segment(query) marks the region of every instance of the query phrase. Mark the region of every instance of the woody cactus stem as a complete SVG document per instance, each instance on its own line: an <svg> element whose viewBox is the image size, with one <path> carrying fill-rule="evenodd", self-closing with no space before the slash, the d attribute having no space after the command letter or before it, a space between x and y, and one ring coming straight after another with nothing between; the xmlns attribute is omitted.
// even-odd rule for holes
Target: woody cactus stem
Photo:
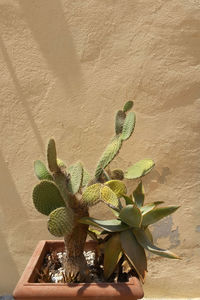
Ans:
<svg viewBox="0 0 200 300"><path fill-rule="evenodd" d="M83 216L88 216L88 209L84 206L80 206L73 212L75 212L74 217L74 225L73 229L71 233L64 236L64 239L66 251L66 259L64 263L65 270L65 274L68 282L80 281L88 281L89 270L88 269L87 265L86 260L83 254L85 242L86 241L88 226L83 224L78 223L78 220ZM80 226L80 225L84 225L85 226Z"/></svg>

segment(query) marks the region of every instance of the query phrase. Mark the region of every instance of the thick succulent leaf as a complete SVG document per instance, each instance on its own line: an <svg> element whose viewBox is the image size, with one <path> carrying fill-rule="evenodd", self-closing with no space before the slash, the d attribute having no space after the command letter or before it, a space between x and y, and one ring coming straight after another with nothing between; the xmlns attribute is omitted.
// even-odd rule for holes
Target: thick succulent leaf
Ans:
<svg viewBox="0 0 200 300"><path fill-rule="evenodd" d="M88 184L91 179L91 177L88 171L84 168L83 169L83 170L82 185L81 183L82 187L84 187Z"/></svg>
<svg viewBox="0 0 200 300"><path fill-rule="evenodd" d="M142 215L143 215L152 210L157 206L165 202L163 201L154 201L156 202L149 203L144 206L143 205L140 209L142 213Z"/></svg>
<svg viewBox="0 0 200 300"><path fill-rule="evenodd" d="M132 197L132 196L123 195L123 197L125 200L126 205L130 205L129 204L131 205L134 204Z"/></svg>
<svg viewBox="0 0 200 300"><path fill-rule="evenodd" d="M101 200L107 204L113 206L117 208L119 205L119 201L115 193L107 186L103 186L102 188L101 186Z"/></svg>
<svg viewBox="0 0 200 300"><path fill-rule="evenodd" d="M73 228L73 214L65 208L64 207L60 207L51 212L49 216L48 225L48 229L52 235L57 236L55 237L60 237L71 233Z"/></svg>
<svg viewBox="0 0 200 300"><path fill-rule="evenodd" d="M137 241L132 231L131 230L127 230L120 233L121 246L125 255L126 256L128 260L134 268L142 281L143 282L144 282L145 274L147 270L147 261L145 252L143 248Z"/></svg>
<svg viewBox="0 0 200 300"><path fill-rule="evenodd" d="M179 259L179 257L175 254L168 250L166 250L159 248L153 244L152 243L149 239L147 235L144 230L139 230L141 229L135 230L137 229L133 229L134 234L139 244L145 249L155 254L165 257L175 259Z"/></svg>
<svg viewBox="0 0 200 300"><path fill-rule="evenodd" d="M124 172L120 169L115 169L111 171L110 174L110 178L114 180L123 180L124 178Z"/></svg>
<svg viewBox="0 0 200 300"><path fill-rule="evenodd" d="M137 207L141 208L143 205L145 197L145 193L144 188L142 182L142 180L138 185L136 189L134 190L133 194L134 200L135 198L135 202L137 206Z"/></svg>
<svg viewBox="0 0 200 300"><path fill-rule="evenodd" d="M121 137L120 136L116 136L107 147L104 152L98 163L95 173L95 177L98 179L102 172L111 161L112 161L119 151L121 147L122 143Z"/></svg>
<svg viewBox="0 0 200 300"><path fill-rule="evenodd" d="M152 159L143 159L136 163L128 169L125 173L125 178L130 179L134 179L139 178L145 175L151 171L155 164Z"/></svg>
<svg viewBox="0 0 200 300"><path fill-rule="evenodd" d="M44 164L44 163L39 160L38 160L34 162L34 169L35 173L38 178L38 179L43 180L53 180L53 178L51 174L49 172Z"/></svg>
<svg viewBox="0 0 200 300"><path fill-rule="evenodd" d="M48 144L47 151L47 155L48 165L51 172L58 172L60 170L58 165L57 162L57 157L55 141L54 139L50 139Z"/></svg>
<svg viewBox="0 0 200 300"><path fill-rule="evenodd" d="M149 228L147 226L144 230L148 239L153 243L153 237L151 232Z"/></svg>
<svg viewBox="0 0 200 300"><path fill-rule="evenodd" d="M132 109L134 102L132 101L127 101L124 106L123 111L126 112Z"/></svg>
<svg viewBox="0 0 200 300"><path fill-rule="evenodd" d="M129 228L126 224L122 223L121 221L116 219L106 220L100 220L89 217L84 217L79 220L80 224L81 223L98 227L108 232L118 232L126 230Z"/></svg>
<svg viewBox="0 0 200 300"><path fill-rule="evenodd" d="M134 112L129 112L126 117L124 123L122 132L121 136L122 140L127 140L131 135L134 129L135 125L136 117Z"/></svg>
<svg viewBox="0 0 200 300"><path fill-rule="evenodd" d="M39 212L43 214L48 215L54 210L57 208L61 207L65 207L65 203L56 184L55 183L51 181L43 180L38 184L34 187L33 194L33 201L36 208Z"/></svg>
<svg viewBox="0 0 200 300"><path fill-rule="evenodd" d="M101 189L102 185L99 183L97 183L87 187L83 193L82 198L85 203L89 206L90 206L94 205L100 201L101 201Z"/></svg>
<svg viewBox="0 0 200 300"><path fill-rule="evenodd" d="M83 172L83 168L81 163L79 162L69 167L68 172L70 175L70 179L67 186L69 191L73 194L77 193L79 190L82 180Z"/></svg>
<svg viewBox="0 0 200 300"><path fill-rule="evenodd" d="M118 180L111 180L109 181L108 181L104 184L107 186L118 196L116 197L120 197L127 192L125 184L122 181Z"/></svg>
<svg viewBox="0 0 200 300"><path fill-rule="evenodd" d="M141 226L142 216L140 210L134 205L127 205L126 207L122 208L120 212L119 217L123 222L127 224L131 227L134 227L139 228Z"/></svg>
<svg viewBox="0 0 200 300"><path fill-rule="evenodd" d="M123 129L124 119L125 121L126 116L125 112L121 110L119 110L116 115L115 122L115 129L116 135L121 134Z"/></svg>
<svg viewBox="0 0 200 300"><path fill-rule="evenodd" d="M107 279L112 275L115 270L120 259L122 255L122 251L120 238L120 234L119 233L115 233L113 234L112 234L108 241L104 244L104 275L105 279Z"/></svg>
<svg viewBox="0 0 200 300"><path fill-rule="evenodd" d="M154 209L149 211L143 215L142 224L142 226L147 226L154 223L171 214L176 211L179 207L180 206L171 206L169 207L156 208Z"/></svg>

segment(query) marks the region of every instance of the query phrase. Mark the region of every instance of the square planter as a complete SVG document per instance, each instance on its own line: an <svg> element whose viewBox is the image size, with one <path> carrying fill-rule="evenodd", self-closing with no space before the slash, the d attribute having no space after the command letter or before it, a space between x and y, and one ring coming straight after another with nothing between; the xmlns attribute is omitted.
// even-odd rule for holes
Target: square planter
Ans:
<svg viewBox="0 0 200 300"><path fill-rule="evenodd" d="M114 299L114 298L126 300L131 300L140 299L144 296L142 287L139 281L136 277L132 277L129 282L111 283L71 283L67 284L59 283L35 283L36 275L37 277L36 269L40 269L45 255L50 249L55 250L64 250L64 241L40 241L36 248L21 277L14 291L13 296L16 300L57 300L72 299L76 298L76 300L99 300ZM92 241L86 243L86 249L92 248Z"/></svg>

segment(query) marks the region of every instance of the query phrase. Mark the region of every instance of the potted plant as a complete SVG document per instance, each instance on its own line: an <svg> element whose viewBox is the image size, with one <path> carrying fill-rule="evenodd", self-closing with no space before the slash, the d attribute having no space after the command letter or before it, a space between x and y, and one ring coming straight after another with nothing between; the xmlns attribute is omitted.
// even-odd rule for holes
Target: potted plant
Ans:
<svg viewBox="0 0 200 300"><path fill-rule="evenodd" d="M177 210L178 206L158 207L163 201L144 204L144 188L141 180L133 193L128 194L124 179L131 180L141 178L150 172L155 165L152 159L143 159L136 163L125 171L118 169L111 170L108 166L118 153L124 141L128 140L134 130L136 117L132 109L133 101L127 101L122 109L117 112L115 120L115 135L105 150L98 163L93 177L92 178L80 161L69 167L58 158L54 139L50 139L47 149L48 170L42 161L35 161L34 166L35 173L40 181L33 189L33 202L37 210L48 217L48 228L51 234L57 237L63 237L65 241L44 241L40 242L33 255L14 292L15 300L30 299L52 299L56 300L73 297L102 299L110 297L118 297L138 299L143 297L143 291L140 282L144 282L145 275L147 268L146 250L165 257L177 259L178 256L167 250L160 249L154 245L149 226ZM89 216L89 207L94 205L101 201L113 212L113 220L103 220L95 219ZM58 261L57 251L65 252L62 256L62 278L60 283L51 283L51 275L49 271L49 264L57 265ZM91 268L88 264L85 253L89 248L96 255ZM93 242L85 242L88 235L93 238ZM49 261L44 262L49 251L48 257Z"/></svg>

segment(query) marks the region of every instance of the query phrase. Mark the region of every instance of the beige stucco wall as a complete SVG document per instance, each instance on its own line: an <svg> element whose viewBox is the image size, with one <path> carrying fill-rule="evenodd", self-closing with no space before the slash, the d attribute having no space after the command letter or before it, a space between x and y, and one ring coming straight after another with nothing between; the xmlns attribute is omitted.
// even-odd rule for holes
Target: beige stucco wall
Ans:
<svg viewBox="0 0 200 300"><path fill-rule="evenodd" d="M181 256L183 261L173 261L151 255L149 262L149 273L144 287L146 296L195 297L200 296L200 154L199 126L200 104L200 5L198 0L123 0L74 0L0 0L0 28L1 32L0 47L0 141L1 145L0 164L0 294L11 293L33 250L39 240L52 238L46 228L46 218L36 212L31 201L32 188L37 181L33 174L33 159L45 159L45 147L49 137L55 137L58 147L59 157L64 159L68 164L81 160L89 170L93 171L98 159L113 133L114 112L123 105L125 100L134 100L137 122L134 137L126 143L113 165L126 168L133 162L146 157L154 158L157 168L144 179L148 201L164 200L168 204L182 205L178 212L152 227L157 245L167 247ZM105 207L101 207L101 215L105 216Z"/></svg>

